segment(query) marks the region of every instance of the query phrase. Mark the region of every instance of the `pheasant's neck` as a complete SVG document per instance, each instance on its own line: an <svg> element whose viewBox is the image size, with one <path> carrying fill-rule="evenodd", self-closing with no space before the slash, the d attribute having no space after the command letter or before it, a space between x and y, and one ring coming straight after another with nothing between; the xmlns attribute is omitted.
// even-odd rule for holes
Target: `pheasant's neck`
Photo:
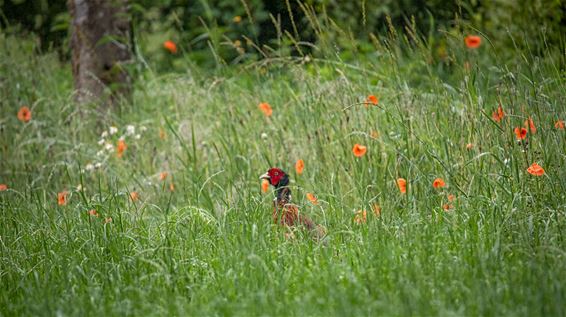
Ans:
<svg viewBox="0 0 566 317"><path fill-rule="evenodd" d="M287 187L279 187L276 192L277 194L277 201L279 205L283 205L291 202L291 190Z"/></svg>
<svg viewBox="0 0 566 317"><path fill-rule="evenodd" d="M281 180L276 188L276 192L277 202L279 205L283 205L291 202L291 190L287 186L289 182L288 178L286 175L285 177L281 179Z"/></svg>

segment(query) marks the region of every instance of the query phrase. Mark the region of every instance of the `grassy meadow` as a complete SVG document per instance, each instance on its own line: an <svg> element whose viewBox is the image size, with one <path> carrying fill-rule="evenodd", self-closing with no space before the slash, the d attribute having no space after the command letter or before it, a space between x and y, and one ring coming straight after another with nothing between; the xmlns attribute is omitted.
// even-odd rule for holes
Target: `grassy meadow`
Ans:
<svg viewBox="0 0 566 317"><path fill-rule="evenodd" d="M8 187L0 193L0 316L33 315L328 316L418 315L467 316L564 316L566 296L566 131L559 124L566 119L565 56L549 47L538 55L517 48L513 51L498 51L486 37L476 50L465 47L462 34L448 34L445 46L393 37L376 43L369 53L344 59L344 52L329 51L326 57L273 56L238 66L223 66L213 70L198 69L180 55L173 58L187 65L185 72L165 74L152 71L150 56L138 70L132 102L103 114L93 105L75 105L70 67L51 54L35 55L33 42L2 34L0 42L0 182ZM284 234L289 230L271 223L273 191L262 192L258 177L272 166L289 172L294 202L315 221L325 226L329 234L321 244L298 228L290 240ZM18 110L27 104L32 116L26 123L18 119ZM535 161L545 170L542 176L531 175L527 170ZM358 158L352 151L355 144L366 146L366 152ZM257 106L264 101L273 108L268 117ZM513 129L526 127L526 138L519 140ZM295 169L295 162L301 158L306 166L300 175ZM406 179L406 192L402 194L396 180ZM432 187L436 178L444 180L445 187ZM377 96L377 105L367 101L369 95ZM315 195L316 204L306 199L306 193Z"/></svg>

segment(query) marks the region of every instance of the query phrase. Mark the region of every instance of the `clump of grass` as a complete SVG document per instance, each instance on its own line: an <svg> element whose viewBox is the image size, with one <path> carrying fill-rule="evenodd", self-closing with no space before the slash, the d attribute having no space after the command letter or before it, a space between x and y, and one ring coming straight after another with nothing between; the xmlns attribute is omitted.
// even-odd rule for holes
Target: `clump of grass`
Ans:
<svg viewBox="0 0 566 317"><path fill-rule="evenodd" d="M9 78L2 90L0 183L8 183L9 189L0 193L0 217L1 279L0 306L4 315L68 314L279 315L563 315L565 268L563 235L565 211L564 131L553 127L564 115L562 80L551 55L508 64L495 60L488 44L475 51L464 49L461 38L447 38L452 61L444 66L427 60L431 49L415 37L407 41L391 38L381 45L377 38L375 57L354 64L331 58L290 58L225 69L213 75L195 70L186 75L162 76L149 74L138 81L133 105L101 121L95 111L72 104L70 71L48 55L19 57L11 52L27 43L5 37L6 47L0 51L3 74ZM273 165L290 172L295 203L328 229L327 244L318 244L298 230L293 240L284 239L285 230L271 223L271 193L262 194L257 177ZM115 144L129 125L148 128L139 138L125 136L126 147L120 159L113 150L97 155L106 142ZM513 129L532 117L538 131L528 133L526 141L516 142ZM33 120L25 124L16 119L17 109L24 104L31 105ZM546 169L543 177L532 176L525 170L535 161ZM367 152L357 158L351 151L355 143L367 146ZM498 123L490 116L501 104L506 116ZM294 163L301 158L306 165L301 176L294 173ZM274 111L266 117L257 106L267 101ZM98 145L98 141L114 125L119 132ZM396 179L406 178L408 192L400 194ZM69 191L66 204L57 205L57 192ZM367 210L366 221L353 221L358 210ZM369 94L378 96L378 104L365 106ZM318 205L307 202L306 192L316 194ZM442 178L447 186L434 189L433 179ZM382 208L379 216L372 212L376 204ZM84 167L100 162L96 169Z"/></svg>

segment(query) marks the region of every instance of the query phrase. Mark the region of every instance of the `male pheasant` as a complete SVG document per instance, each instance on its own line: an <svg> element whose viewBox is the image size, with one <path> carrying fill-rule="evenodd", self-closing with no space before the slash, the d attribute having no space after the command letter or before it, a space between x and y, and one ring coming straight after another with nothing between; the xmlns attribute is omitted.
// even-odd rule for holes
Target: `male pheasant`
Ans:
<svg viewBox="0 0 566 317"><path fill-rule="evenodd" d="M291 191L288 186L289 182L289 177L284 171L278 168L271 168L264 174L260 176L260 179L267 179L271 185L275 187L276 191L276 197L273 201L274 209L272 215L274 223L290 227L297 227L302 226L310 231L315 239L321 239L326 235L326 231L323 226L315 224L309 217L300 214L298 206L291 203Z"/></svg>

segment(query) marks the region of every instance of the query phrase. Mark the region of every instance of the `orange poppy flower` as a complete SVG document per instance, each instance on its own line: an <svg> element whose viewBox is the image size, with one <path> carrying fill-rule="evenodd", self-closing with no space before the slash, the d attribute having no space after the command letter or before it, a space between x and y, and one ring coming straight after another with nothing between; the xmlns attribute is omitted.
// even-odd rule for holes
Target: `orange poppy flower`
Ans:
<svg viewBox="0 0 566 317"><path fill-rule="evenodd" d="M365 103L366 109L370 104L377 105L378 105L378 98L374 95L369 95L366 100Z"/></svg>
<svg viewBox="0 0 566 317"><path fill-rule="evenodd" d="M111 218L113 217L106 217L104 220L104 224L106 224L111 223L113 219Z"/></svg>
<svg viewBox="0 0 566 317"><path fill-rule="evenodd" d="M127 146L124 140L118 140L116 149L118 158L122 158L124 152L127 148Z"/></svg>
<svg viewBox="0 0 566 317"><path fill-rule="evenodd" d="M304 161L302 159L298 159L295 165L296 173L300 175L301 174L303 173L304 167Z"/></svg>
<svg viewBox="0 0 566 317"><path fill-rule="evenodd" d="M135 202L136 201L139 199L139 194L135 191L131 192L130 193L130 199Z"/></svg>
<svg viewBox="0 0 566 317"><path fill-rule="evenodd" d="M407 181L403 178L398 178L396 182L399 189L402 194L405 194L407 189Z"/></svg>
<svg viewBox="0 0 566 317"><path fill-rule="evenodd" d="M352 150L354 155L357 157L361 157L365 155L367 150L367 147L359 144L355 144Z"/></svg>
<svg viewBox="0 0 566 317"><path fill-rule="evenodd" d="M537 129L536 128L534 124L534 122L532 118L530 116L524 123L525 128L528 128L532 134L535 134Z"/></svg>
<svg viewBox="0 0 566 317"><path fill-rule="evenodd" d="M176 54L177 52L177 46L173 41L169 40L168 40L163 43L163 47L172 54Z"/></svg>
<svg viewBox="0 0 566 317"><path fill-rule="evenodd" d="M267 179L263 179L261 185L261 189L263 193L266 193L268 191L269 187L269 181Z"/></svg>
<svg viewBox="0 0 566 317"><path fill-rule="evenodd" d="M31 119L31 110L26 106L22 106L19 110L17 116L17 118L21 121L25 123L29 122Z"/></svg>
<svg viewBox="0 0 566 317"><path fill-rule="evenodd" d="M473 145L474 146L472 143L468 143L466 146L466 149L469 150L473 149Z"/></svg>
<svg viewBox="0 0 566 317"><path fill-rule="evenodd" d="M315 196L314 194L310 193L306 193L306 197L309 201L315 205L319 204L318 203L318 199Z"/></svg>
<svg viewBox="0 0 566 317"><path fill-rule="evenodd" d="M67 198L68 192L66 191L62 191L64 192L59 192L57 198L58 196L58 205L66 205L67 203Z"/></svg>
<svg viewBox="0 0 566 317"><path fill-rule="evenodd" d="M556 129L563 130L565 129L565 125L564 121L560 120L557 120L554 126L555 126Z"/></svg>
<svg viewBox="0 0 566 317"><path fill-rule="evenodd" d="M516 127L514 130L514 132L517 138L517 140L524 140L526 137L527 133L527 129L523 128Z"/></svg>
<svg viewBox="0 0 566 317"><path fill-rule="evenodd" d="M175 191L175 187L174 183L171 182L169 185L169 189L171 192Z"/></svg>
<svg viewBox="0 0 566 317"><path fill-rule="evenodd" d="M159 178L161 181L165 180L167 178L168 174L167 172L161 172Z"/></svg>
<svg viewBox="0 0 566 317"><path fill-rule="evenodd" d="M379 217L381 214L382 208L377 204L373 204L372 206L372 210L375 216Z"/></svg>
<svg viewBox="0 0 566 317"><path fill-rule="evenodd" d="M5 184L0 184L0 191L6 191L8 188L9 187Z"/></svg>
<svg viewBox="0 0 566 317"><path fill-rule="evenodd" d="M447 197L448 201L451 202L455 199L455 196L453 194L449 194Z"/></svg>
<svg viewBox="0 0 566 317"><path fill-rule="evenodd" d="M366 210L361 210L357 212L354 218L354 221L358 224L366 223L367 219L367 214Z"/></svg>
<svg viewBox="0 0 566 317"><path fill-rule="evenodd" d="M453 206L449 204L444 204L443 207L444 210L447 211L448 211L453 208Z"/></svg>
<svg viewBox="0 0 566 317"><path fill-rule="evenodd" d="M473 49L480 47L481 43L481 37L474 35L469 35L465 37L465 44L468 48Z"/></svg>
<svg viewBox="0 0 566 317"><path fill-rule="evenodd" d="M529 168L528 166L527 172L535 176L542 176L545 172L543 168L535 162Z"/></svg>
<svg viewBox="0 0 566 317"><path fill-rule="evenodd" d="M494 111L492 115L492 119L497 122L499 122L504 118L505 114L503 110L501 105L499 105L496 111Z"/></svg>
<svg viewBox="0 0 566 317"><path fill-rule="evenodd" d="M264 114L264 115L268 117L271 116L273 111L271 107L268 103L263 102L259 104L259 108Z"/></svg>
<svg viewBox="0 0 566 317"><path fill-rule="evenodd" d="M99 215L95 209L91 209L93 210L89 210L88 213L90 216L98 217Z"/></svg>
<svg viewBox="0 0 566 317"><path fill-rule="evenodd" d="M443 179L441 178L437 178L433 181L432 186L435 188L440 188L445 187L445 183Z"/></svg>

